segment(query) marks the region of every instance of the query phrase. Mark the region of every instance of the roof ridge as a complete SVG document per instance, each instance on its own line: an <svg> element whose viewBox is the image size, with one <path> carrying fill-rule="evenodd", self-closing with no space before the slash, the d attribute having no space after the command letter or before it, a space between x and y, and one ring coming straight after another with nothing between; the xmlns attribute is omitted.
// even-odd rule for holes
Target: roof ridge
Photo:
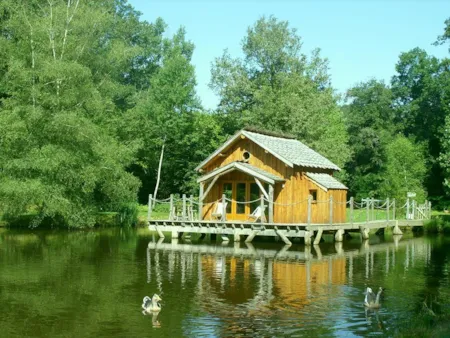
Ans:
<svg viewBox="0 0 450 338"><path fill-rule="evenodd" d="M267 136L270 136L280 138L297 140L295 136L291 134L289 134L278 132L263 130L259 129L255 127L249 126L245 126L245 127L241 129L243 130L259 134Z"/></svg>

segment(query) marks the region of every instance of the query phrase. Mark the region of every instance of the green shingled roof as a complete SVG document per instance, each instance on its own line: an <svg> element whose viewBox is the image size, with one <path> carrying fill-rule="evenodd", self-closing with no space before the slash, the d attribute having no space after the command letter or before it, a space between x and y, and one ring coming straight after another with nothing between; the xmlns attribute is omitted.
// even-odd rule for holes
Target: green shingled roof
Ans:
<svg viewBox="0 0 450 338"><path fill-rule="evenodd" d="M294 139L271 136L243 130L242 133L250 139L264 148L291 163L298 166L326 169L339 170L341 169L339 167L326 158L299 141Z"/></svg>
<svg viewBox="0 0 450 338"><path fill-rule="evenodd" d="M196 170L200 169L224 150L239 140L242 135L255 143L288 165L292 167L295 165L304 167L325 169L340 170L339 167L326 158L299 141L291 138L286 138L279 136L268 135L247 130L244 129L239 131L199 165Z"/></svg>
<svg viewBox="0 0 450 338"><path fill-rule="evenodd" d="M313 173L307 172L306 175L312 180L319 185L325 188L326 189L332 189L347 190L348 188L343 184L330 175L329 174L321 173Z"/></svg>

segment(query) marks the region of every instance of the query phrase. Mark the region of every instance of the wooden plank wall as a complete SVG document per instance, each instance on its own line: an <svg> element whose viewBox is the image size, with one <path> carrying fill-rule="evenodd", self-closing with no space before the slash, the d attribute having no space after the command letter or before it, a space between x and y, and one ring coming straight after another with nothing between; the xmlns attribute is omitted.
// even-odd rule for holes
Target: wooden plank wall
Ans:
<svg viewBox="0 0 450 338"><path fill-rule="evenodd" d="M216 158L205 168L204 173L206 173L235 161L243 161L242 153L247 150L251 155L248 163L285 179L285 183L276 183L274 193L274 222L279 223L307 223L307 200L310 190L317 190L317 197L318 203L313 203L312 208L312 223L329 223L329 199L332 194L335 203L333 205L333 223L342 223L346 221L346 190L331 190L325 191L318 186L312 181L306 177L305 172L306 169L297 167L291 168L274 156L252 142L246 139L242 139L230 147L223 155ZM210 219L215 207L212 202L221 199L223 181L254 181L253 177L237 171L235 171L220 178L213 187L204 201L203 215L204 219ZM308 168L308 172L319 172L332 174L332 170L325 170Z"/></svg>

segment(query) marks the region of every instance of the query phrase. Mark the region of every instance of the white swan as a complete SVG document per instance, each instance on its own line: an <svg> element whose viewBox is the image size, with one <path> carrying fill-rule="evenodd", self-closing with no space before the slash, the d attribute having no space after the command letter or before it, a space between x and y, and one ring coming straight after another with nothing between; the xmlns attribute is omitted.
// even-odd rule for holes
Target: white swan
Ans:
<svg viewBox="0 0 450 338"><path fill-rule="evenodd" d="M158 312L161 310L161 306L159 302L163 300L156 294L154 294L152 298L146 296L143 298L143 302L142 307L144 311L145 312L149 313L154 312Z"/></svg>
<svg viewBox="0 0 450 338"><path fill-rule="evenodd" d="M378 292L376 296L370 287L367 287L365 294L364 305L365 307L370 308L378 308L381 306L380 301L380 297L383 291L383 289L384 288L380 287Z"/></svg>

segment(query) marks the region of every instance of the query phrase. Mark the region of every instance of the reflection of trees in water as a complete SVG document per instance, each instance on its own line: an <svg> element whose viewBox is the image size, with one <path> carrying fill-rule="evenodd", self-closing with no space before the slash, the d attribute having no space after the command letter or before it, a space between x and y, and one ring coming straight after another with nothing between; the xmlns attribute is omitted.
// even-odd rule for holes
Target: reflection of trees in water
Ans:
<svg viewBox="0 0 450 338"><path fill-rule="evenodd" d="M450 242L449 238L441 237L437 237L435 245L430 247L430 252L428 256L428 264L424 270L425 282L423 290L420 294L416 308L417 312L426 315L432 316L441 315L443 312L442 304L448 304L450 300L448 291L450 286L449 283L449 274L448 269L449 265L450 253L448 249ZM446 313L450 313L448 309Z"/></svg>

